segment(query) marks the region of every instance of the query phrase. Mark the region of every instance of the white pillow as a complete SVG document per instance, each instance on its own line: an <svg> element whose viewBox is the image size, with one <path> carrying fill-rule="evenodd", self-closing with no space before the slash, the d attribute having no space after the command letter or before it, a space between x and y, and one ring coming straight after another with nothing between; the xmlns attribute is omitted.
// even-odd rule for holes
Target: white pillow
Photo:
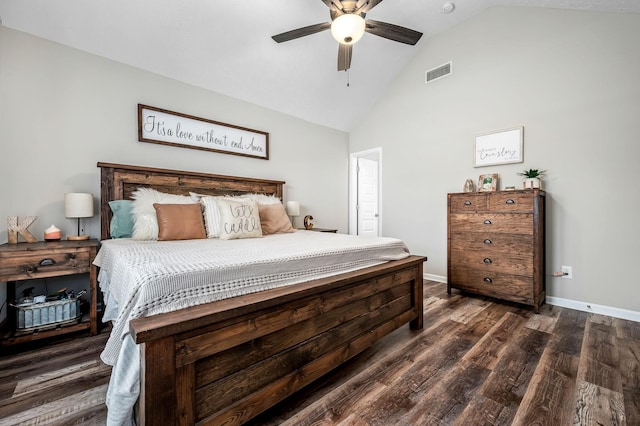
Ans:
<svg viewBox="0 0 640 426"><path fill-rule="evenodd" d="M224 197L206 196L200 196L200 202L204 208L204 216L205 226L207 234L207 238L218 238L220 235L220 211L217 202L217 200Z"/></svg>
<svg viewBox="0 0 640 426"><path fill-rule="evenodd" d="M132 238L136 240L158 240L158 225L156 211L153 205L154 203L163 204L190 204L194 202L191 197L160 192L150 188L140 187L131 196L133 200L131 212L132 212L134 219Z"/></svg>
<svg viewBox="0 0 640 426"><path fill-rule="evenodd" d="M246 199L250 199L255 201L259 204L264 205L278 204L281 203L281 199L273 195L262 194L254 193L248 193L238 196L238 197Z"/></svg>
<svg viewBox="0 0 640 426"><path fill-rule="evenodd" d="M253 200L247 200L241 201L237 199L227 198L221 198L216 201L218 205L220 213L220 239L227 240L234 239L262 237L262 231L260 221L258 203Z"/></svg>

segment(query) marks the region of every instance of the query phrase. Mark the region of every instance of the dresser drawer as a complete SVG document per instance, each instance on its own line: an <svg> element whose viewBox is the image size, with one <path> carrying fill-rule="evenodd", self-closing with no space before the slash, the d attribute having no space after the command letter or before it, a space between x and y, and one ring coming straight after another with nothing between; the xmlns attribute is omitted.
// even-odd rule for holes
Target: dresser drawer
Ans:
<svg viewBox="0 0 640 426"><path fill-rule="evenodd" d="M457 267L452 269L451 274L451 286L466 291L491 297L527 304L533 304L533 288L531 284L531 277L525 277L513 274L499 273L488 273L480 269L472 268Z"/></svg>
<svg viewBox="0 0 640 426"><path fill-rule="evenodd" d="M453 265L464 267L478 268L486 272L502 272L533 277L533 252L532 237L528 235L484 233L453 233L450 239L450 260Z"/></svg>
<svg viewBox="0 0 640 426"><path fill-rule="evenodd" d="M533 211L533 203L534 199L531 193L511 193L499 192L501 193L489 194L489 210L492 211L499 212L520 211L529 212Z"/></svg>
<svg viewBox="0 0 640 426"><path fill-rule="evenodd" d="M450 210L453 212L473 212L488 211L488 198L487 194L469 193L465 193L463 194L458 194L450 195Z"/></svg>
<svg viewBox="0 0 640 426"><path fill-rule="evenodd" d="M498 213L470 213L466 214L458 213L452 213L450 216L450 232L485 232L522 234L533 235L533 214L527 213L520 214Z"/></svg>
<svg viewBox="0 0 640 426"><path fill-rule="evenodd" d="M66 249L41 251L28 251L9 253L4 253L0 265L0 281L13 281L73 274L88 272L90 269L90 253L88 249L82 248L70 248Z"/></svg>

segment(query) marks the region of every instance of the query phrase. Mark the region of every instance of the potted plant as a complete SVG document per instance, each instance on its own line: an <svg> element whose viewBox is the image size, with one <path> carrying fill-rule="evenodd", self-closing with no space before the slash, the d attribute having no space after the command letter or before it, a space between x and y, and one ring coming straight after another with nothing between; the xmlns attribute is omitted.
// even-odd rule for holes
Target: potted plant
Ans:
<svg viewBox="0 0 640 426"><path fill-rule="evenodd" d="M541 181L540 177L546 173L546 170L530 169L517 174L526 178L523 181L523 189L541 188Z"/></svg>

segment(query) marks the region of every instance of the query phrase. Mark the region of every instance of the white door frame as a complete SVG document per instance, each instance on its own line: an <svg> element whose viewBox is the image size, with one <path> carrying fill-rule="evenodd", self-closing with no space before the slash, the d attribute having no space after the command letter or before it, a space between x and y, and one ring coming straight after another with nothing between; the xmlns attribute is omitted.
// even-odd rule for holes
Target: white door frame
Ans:
<svg viewBox="0 0 640 426"><path fill-rule="evenodd" d="M357 235L357 164L358 158L363 157L377 161L378 165L378 236L382 236L382 148L380 147L350 154L349 169L349 233L353 235Z"/></svg>

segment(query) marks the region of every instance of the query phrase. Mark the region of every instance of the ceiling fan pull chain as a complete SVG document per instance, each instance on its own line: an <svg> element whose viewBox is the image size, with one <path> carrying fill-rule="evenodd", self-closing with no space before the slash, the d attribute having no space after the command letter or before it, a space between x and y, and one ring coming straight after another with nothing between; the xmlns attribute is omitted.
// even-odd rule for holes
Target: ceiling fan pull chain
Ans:
<svg viewBox="0 0 640 426"><path fill-rule="evenodd" d="M345 70L347 74L347 87L350 87L349 78L349 69L348 69L346 70Z"/></svg>

